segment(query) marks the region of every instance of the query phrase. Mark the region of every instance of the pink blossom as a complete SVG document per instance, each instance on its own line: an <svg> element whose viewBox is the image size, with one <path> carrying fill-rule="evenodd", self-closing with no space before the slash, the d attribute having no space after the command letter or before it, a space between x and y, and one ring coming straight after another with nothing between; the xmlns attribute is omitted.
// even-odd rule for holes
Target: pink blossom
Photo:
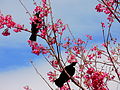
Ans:
<svg viewBox="0 0 120 90"><path fill-rule="evenodd" d="M66 28L66 25L64 25L61 19L59 19L56 21L57 22L52 25L49 25L49 28L54 31L54 32L60 34L61 36Z"/></svg>
<svg viewBox="0 0 120 90"><path fill-rule="evenodd" d="M63 48L67 48L70 44L71 43L67 42L61 46L65 47Z"/></svg>
<svg viewBox="0 0 120 90"><path fill-rule="evenodd" d="M110 16L109 14L107 18L110 22L114 22L112 15L111 13Z"/></svg>
<svg viewBox="0 0 120 90"><path fill-rule="evenodd" d="M21 32L21 29L14 29L13 31L17 33L17 32Z"/></svg>
<svg viewBox="0 0 120 90"><path fill-rule="evenodd" d="M51 61L52 66L56 68L58 67L58 61L56 60L52 60L54 61Z"/></svg>
<svg viewBox="0 0 120 90"><path fill-rule="evenodd" d="M60 88L60 90L70 90L69 86L66 84L64 84L63 87Z"/></svg>
<svg viewBox="0 0 120 90"><path fill-rule="evenodd" d="M103 12L104 8L104 5L100 4L98 4L95 9L98 11L96 12Z"/></svg>
<svg viewBox="0 0 120 90"><path fill-rule="evenodd" d="M0 12L0 29L4 28L4 17Z"/></svg>
<svg viewBox="0 0 120 90"><path fill-rule="evenodd" d="M95 9L97 10L97 12L103 12L109 16L107 18L109 20L109 22L114 22L112 14L113 15L112 12L108 9L108 6L111 10L115 10L115 8L116 7L114 3L116 2L114 0L104 0L104 1L106 5L104 5L104 4L102 5L102 4L98 4ZM107 5L107 6L106 6ZM114 6L115 6L115 7Z"/></svg>
<svg viewBox="0 0 120 90"><path fill-rule="evenodd" d="M54 37L49 39L52 39L50 40L49 41L50 46L51 45L56 43L56 39Z"/></svg>
<svg viewBox="0 0 120 90"><path fill-rule="evenodd" d="M97 50L97 55L101 55L103 51L99 50L98 52Z"/></svg>
<svg viewBox="0 0 120 90"><path fill-rule="evenodd" d="M46 0L42 0L43 3L46 3Z"/></svg>
<svg viewBox="0 0 120 90"><path fill-rule="evenodd" d="M89 89L90 87L94 89L92 90L107 90L107 89L104 83L104 79L107 78L108 78L108 74L104 72L98 71L96 71L92 68L88 68L87 73L84 77L85 79L84 83Z"/></svg>
<svg viewBox="0 0 120 90"><path fill-rule="evenodd" d="M0 24L0 29L4 28L4 25Z"/></svg>
<svg viewBox="0 0 120 90"><path fill-rule="evenodd" d="M34 22L35 25L37 20L38 20L37 16L33 16L35 17L31 17L30 19L33 23Z"/></svg>
<svg viewBox="0 0 120 90"><path fill-rule="evenodd" d="M43 39L45 39L47 34L47 27L44 28L44 29L39 32L41 32L40 37Z"/></svg>
<svg viewBox="0 0 120 90"><path fill-rule="evenodd" d="M38 44L38 43L34 41L28 40L27 42L29 43L30 47L35 46L39 45Z"/></svg>
<svg viewBox="0 0 120 90"><path fill-rule="evenodd" d="M93 46L95 47L91 48L91 51L96 51L98 49L97 46Z"/></svg>
<svg viewBox="0 0 120 90"><path fill-rule="evenodd" d="M82 77L79 75L75 75L74 78L80 79Z"/></svg>
<svg viewBox="0 0 120 90"><path fill-rule="evenodd" d="M45 47L40 44L39 46L38 43L34 41L28 40L28 42L30 46L32 49L32 53L36 54L37 55L41 54L39 53L46 54L50 52L45 48Z"/></svg>
<svg viewBox="0 0 120 90"><path fill-rule="evenodd" d="M110 75L108 79L110 80L113 80L115 77L113 74L111 77Z"/></svg>
<svg viewBox="0 0 120 90"><path fill-rule="evenodd" d="M2 35L7 36L11 35L10 34L10 31L9 33L8 29L5 29L2 33Z"/></svg>
<svg viewBox="0 0 120 90"><path fill-rule="evenodd" d="M94 74L95 69L94 71L94 68L88 68L87 73L91 75L93 72Z"/></svg>
<svg viewBox="0 0 120 90"><path fill-rule="evenodd" d="M64 33L62 32L58 32L58 34L62 35Z"/></svg>
<svg viewBox="0 0 120 90"><path fill-rule="evenodd" d="M90 35L86 35L86 37L90 40L92 40L92 36Z"/></svg>
<svg viewBox="0 0 120 90"><path fill-rule="evenodd" d="M62 28L62 32L66 29L66 25L63 25Z"/></svg>
<svg viewBox="0 0 120 90"><path fill-rule="evenodd" d="M5 18L3 15L3 14L0 13L0 23L4 22Z"/></svg>
<svg viewBox="0 0 120 90"><path fill-rule="evenodd" d="M95 54L89 54L91 55L87 55L87 56L90 60L94 58Z"/></svg>
<svg viewBox="0 0 120 90"><path fill-rule="evenodd" d="M78 38L77 42L74 44L84 44L85 43L82 39Z"/></svg>
<svg viewBox="0 0 120 90"><path fill-rule="evenodd" d="M76 55L72 54L70 54L68 61L68 63L77 62Z"/></svg>
<svg viewBox="0 0 120 90"><path fill-rule="evenodd" d="M26 90L33 90L28 86L27 86L22 87Z"/></svg>
<svg viewBox="0 0 120 90"><path fill-rule="evenodd" d="M42 54L46 54L50 52L47 50L42 50Z"/></svg>
<svg viewBox="0 0 120 90"><path fill-rule="evenodd" d="M35 6L37 7L33 10L36 12L42 12L42 8L39 6Z"/></svg>
<svg viewBox="0 0 120 90"><path fill-rule="evenodd" d="M37 55L41 54L40 53L40 51L38 50L34 50L31 52Z"/></svg>
<svg viewBox="0 0 120 90"><path fill-rule="evenodd" d="M105 25L102 21L101 24L104 29L105 27Z"/></svg>
<svg viewBox="0 0 120 90"><path fill-rule="evenodd" d="M107 47L107 46L104 42L102 45L103 47Z"/></svg>
<svg viewBox="0 0 120 90"><path fill-rule="evenodd" d="M75 45L72 49L74 50L76 54L80 54L80 49L76 46Z"/></svg>
<svg viewBox="0 0 120 90"><path fill-rule="evenodd" d="M7 15L6 17L5 15L4 21L4 25L5 25L9 28L13 28L14 27L16 23L12 21L12 16L11 15Z"/></svg>
<svg viewBox="0 0 120 90"><path fill-rule="evenodd" d="M58 23L61 25L63 25L63 23L61 19L58 19L57 22Z"/></svg>
<svg viewBox="0 0 120 90"><path fill-rule="evenodd" d="M56 79L56 75L57 77L56 71L53 72L49 71L51 72L47 73L48 77L50 81L50 82L54 82Z"/></svg>

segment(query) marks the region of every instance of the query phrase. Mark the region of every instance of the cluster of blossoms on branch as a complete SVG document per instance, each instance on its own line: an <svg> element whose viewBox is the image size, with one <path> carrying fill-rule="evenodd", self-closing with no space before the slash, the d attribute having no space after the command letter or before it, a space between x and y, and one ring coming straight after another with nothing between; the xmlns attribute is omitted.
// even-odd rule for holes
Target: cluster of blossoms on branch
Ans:
<svg viewBox="0 0 120 90"><path fill-rule="evenodd" d="M85 81L84 82L87 87L92 89L93 90L107 90L107 85L106 87L105 79L107 79L109 77L107 73L99 71L95 71L95 69L93 68L88 68L88 70L87 71L85 76L84 74Z"/></svg>
<svg viewBox="0 0 120 90"><path fill-rule="evenodd" d="M119 1L117 0L101 0L99 1L100 3L96 6L95 10L96 8L97 12L103 12L108 15L107 20L108 18L109 22L114 22L115 17L120 23L120 18L119 14L120 16L119 9Z"/></svg>
<svg viewBox="0 0 120 90"><path fill-rule="evenodd" d="M54 34L57 34L62 35L64 30L66 29L66 25L64 25L61 19L59 19L54 23L52 18L52 22L47 19L51 16L52 16L52 13L50 5L45 1L47 0L42 0L42 2L41 6L37 6L37 4L33 12L34 14L34 16L30 18L31 22L31 24L33 23L37 25L36 29L37 28L38 29L37 36L38 36L40 37L48 43L48 45L52 45L51 46L55 44L57 40L57 35ZM29 40L28 39L28 43L30 44L30 47L32 47L32 52L38 55L40 54L41 50L44 50L42 51L43 53L41 54L47 54L48 52L47 48L45 49L46 48L42 49L38 48L39 46L35 44L37 43Z"/></svg>
<svg viewBox="0 0 120 90"><path fill-rule="evenodd" d="M22 28L23 30L24 25L17 24L11 19L13 19L11 15L8 15L4 16L0 11L0 29L4 29L4 32L3 30L2 35L6 36L10 35L10 34L9 30L12 29L13 29L14 32L21 32ZM27 29L26 28L26 30L27 30Z"/></svg>
<svg viewBox="0 0 120 90"><path fill-rule="evenodd" d="M30 40L28 40L28 42L29 44L32 49L32 53L36 54L37 55L41 54L39 53L46 54L49 52L43 45L36 43L38 42L33 42Z"/></svg>
<svg viewBox="0 0 120 90"><path fill-rule="evenodd" d="M22 87L26 90L33 90L28 86L27 86Z"/></svg>

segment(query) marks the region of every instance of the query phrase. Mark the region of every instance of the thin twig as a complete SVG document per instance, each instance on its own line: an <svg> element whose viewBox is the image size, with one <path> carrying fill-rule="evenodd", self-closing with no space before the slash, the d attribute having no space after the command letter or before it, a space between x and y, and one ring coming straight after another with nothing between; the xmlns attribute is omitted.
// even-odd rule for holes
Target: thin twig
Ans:
<svg viewBox="0 0 120 90"><path fill-rule="evenodd" d="M67 27L71 35L75 41L76 41L76 40L70 29L69 25L67 23Z"/></svg>
<svg viewBox="0 0 120 90"><path fill-rule="evenodd" d="M45 82L51 89L52 90L53 90L53 89L45 79L40 73L37 69L33 63L34 62L30 60L30 62L38 75L42 78Z"/></svg>
<svg viewBox="0 0 120 90"><path fill-rule="evenodd" d="M19 1L25 10L26 10L30 17L32 17L32 15L30 13L21 0L19 0Z"/></svg>

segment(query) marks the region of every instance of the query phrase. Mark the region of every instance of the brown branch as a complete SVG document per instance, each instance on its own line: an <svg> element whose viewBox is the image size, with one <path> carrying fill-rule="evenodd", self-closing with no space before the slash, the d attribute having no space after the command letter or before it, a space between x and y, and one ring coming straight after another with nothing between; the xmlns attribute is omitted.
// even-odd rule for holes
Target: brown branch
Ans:
<svg viewBox="0 0 120 90"><path fill-rule="evenodd" d="M110 53L108 47L106 47L107 52L109 56L111 62L114 68L120 82L120 77L117 69L113 61Z"/></svg>
<svg viewBox="0 0 120 90"><path fill-rule="evenodd" d="M114 16L119 23L120 23L120 21L118 17L116 15L110 8L104 1L105 0L102 0L103 4L106 5L106 6L109 10Z"/></svg>

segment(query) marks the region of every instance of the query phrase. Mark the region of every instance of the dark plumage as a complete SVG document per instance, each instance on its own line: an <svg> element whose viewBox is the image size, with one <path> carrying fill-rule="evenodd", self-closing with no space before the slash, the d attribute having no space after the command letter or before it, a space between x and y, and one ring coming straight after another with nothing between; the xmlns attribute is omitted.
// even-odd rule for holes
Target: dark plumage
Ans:
<svg viewBox="0 0 120 90"><path fill-rule="evenodd" d="M32 41L36 41L36 35L38 31L38 28L36 28L37 26L38 25L33 23L35 22L32 22L31 27L31 31L32 33L29 39Z"/></svg>
<svg viewBox="0 0 120 90"><path fill-rule="evenodd" d="M34 41L36 41L36 35L39 29L38 27L37 29L37 24L40 23L40 24L43 23L37 20L34 22L32 22L31 27L31 33L32 33L29 39L29 40ZM38 19L39 17L40 12L36 13L35 16L37 16Z"/></svg>
<svg viewBox="0 0 120 90"><path fill-rule="evenodd" d="M55 80L55 84L59 87L61 88L65 82L66 82L70 79L68 75L66 74L64 70L63 70L58 79ZM72 62L71 64L65 67L65 69L70 76L72 77L73 76L75 72L75 68L74 67L76 64L76 62Z"/></svg>

